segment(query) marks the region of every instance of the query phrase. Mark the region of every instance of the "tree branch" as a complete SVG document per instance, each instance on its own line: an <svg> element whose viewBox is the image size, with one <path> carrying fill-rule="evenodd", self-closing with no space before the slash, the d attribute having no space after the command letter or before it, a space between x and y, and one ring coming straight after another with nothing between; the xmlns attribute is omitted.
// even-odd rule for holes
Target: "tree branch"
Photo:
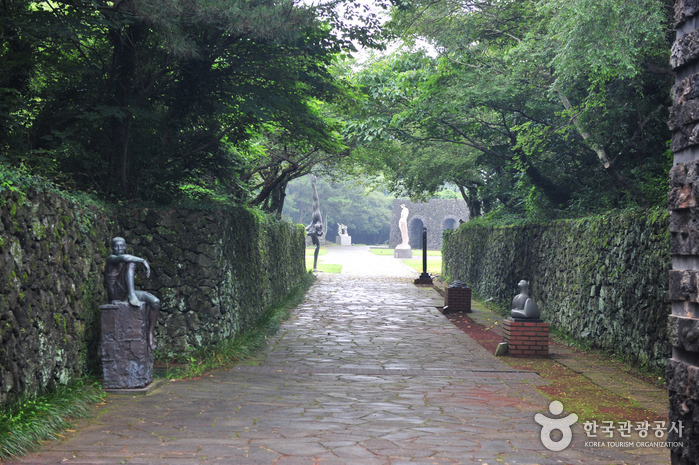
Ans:
<svg viewBox="0 0 699 465"><path fill-rule="evenodd" d="M508 160L512 158L505 155L490 149L477 142L470 137L453 124L449 122L442 118L438 120L450 128L456 133L460 136L467 140L471 144L465 144L477 149L487 154L489 154L499 158Z"/></svg>
<svg viewBox="0 0 699 465"><path fill-rule="evenodd" d="M618 158L627 154L630 148L635 142L643 133L645 127L656 114L666 107L663 105L658 105L655 109L646 116L639 124L636 130L630 139L624 142L624 149L613 159L612 163L615 163Z"/></svg>
<svg viewBox="0 0 699 465"><path fill-rule="evenodd" d="M584 130L579 122L577 115L574 115L572 120L579 133L597 155L600 162L617 186L628 193L638 204L643 206L648 205L648 201L637 187L631 183L618 171L613 163L609 159L603 146L588 140L592 137L588 132ZM572 111L572 106L566 96L558 88L556 90L563 105L568 111Z"/></svg>

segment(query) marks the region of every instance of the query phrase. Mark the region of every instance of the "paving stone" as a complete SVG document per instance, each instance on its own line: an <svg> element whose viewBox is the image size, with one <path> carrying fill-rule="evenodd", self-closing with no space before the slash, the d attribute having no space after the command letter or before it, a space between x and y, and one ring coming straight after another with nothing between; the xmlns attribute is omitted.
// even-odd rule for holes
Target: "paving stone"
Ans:
<svg viewBox="0 0 699 465"><path fill-rule="evenodd" d="M331 246L324 262L344 264L342 275L323 274L265 350L250 363L194 380L169 383L138 399L109 395L106 406L95 407L96 417L78 423L76 432L60 442L46 443L45 451L22 458L19 462L43 464L115 464L120 463L177 464L338 464L364 465L501 463L524 464L582 463L589 464L628 463L648 464L669 463L669 453L663 449L608 450L584 448L585 437L579 425L575 425L572 446L558 453L543 448L535 413L548 414L549 400L535 388L548 383L535 374L509 368L456 328L436 309L445 301L433 288L413 286L414 271L390 256L380 257L352 247L337 253ZM599 372L599 380L609 380L609 374Z"/></svg>

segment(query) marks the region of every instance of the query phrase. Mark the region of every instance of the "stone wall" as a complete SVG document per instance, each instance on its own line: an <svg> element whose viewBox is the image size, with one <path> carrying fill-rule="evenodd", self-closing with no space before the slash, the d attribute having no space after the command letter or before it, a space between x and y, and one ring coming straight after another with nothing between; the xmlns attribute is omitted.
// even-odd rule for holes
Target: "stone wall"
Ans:
<svg viewBox="0 0 699 465"><path fill-rule="evenodd" d="M6 190L0 193L0 333L0 403L11 400L20 392L35 392L43 388L51 389L55 383L63 383L98 367L99 306L107 300L102 283L102 268L107 251L105 238L109 235L109 221L101 211L87 209L66 200L54 193L40 193L32 189L26 196Z"/></svg>
<svg viewBox="0 0 699 465"><path fill-rule="evenodd" d="M183 352L190 348L209 345L219 340L230 337L253 323L264 308L287 295L291 288L298 284L305 271L303 227L254 217L246 208L231 208L214 212L182 210L149 210L127 211L119 215L119 225L115 230L115 235L121 235L126 239L128 252L147 259L153 269L149 280L140 272L138 286L151 291L162 300L162 308L156 332L159 353L169 355Z"/></svg>
<svg viewBox="0 0 699 465"><path fill-rule="evenodd" d="M699 269L699 206L697 202L699 195L699 39L699 2L695 0L678 0L675 4L676 39L672 47L670 63L675 73L675 85L673 89L673 105L670 110L669 126L673 133L671 146L674 156L674 164L670 176L670 193L669 198L672 265L669 292L672 310L669 327L672 350L672 357L669 361L666 376L670 400L669 418L671 422L682 421L685 431L681 437L676 433L668 433L668 442L672 442L671 459L673 464L695 464L699 463L699 378L699 304L697 296Z"/></svg>
<svg viewBox="0 0 699 465"><path fill-rule="evenodd" d="M643 365L658 369L664 368L670 349L666 327L670 309L666 286L670 264L667 213L641 213L568 221L559 221L548 224L493 228L464 225L457 230L445 233L443 252L444 274L451 280L459 279L467 283L483 298L492 298L505 308L509 308L512 299L517 293L517 283L523 279L530 282L530 295L540 307L543 319L567 334L586 341L594 346L615 351Z"/></svg>
<svg viewBox="0 0 699 465"><path fill-rule="evenodd" d="M394 248L403 241L398 223L401 215L401 205L405 204L409 210L408 223L408 232L412 249L422 249L422 227L427 227L428 250L442 250L442 234L445 229L445 222L451 222L455 228L459 226L459 220L468 221L469 217L468 205L463 200L453 199L433 199L425 203L414 203L407 199L394 199L389 242L389 248Z"/></svg>
<svg viewBox="0 0 699 465"><path fill-rule="evenodd" d="M153 272L148 280L139 268L137 285L159 297L163 304L155 335L159 354L167 356L210 344L233 335L253 322L266 307L283 298L297 284L304 273L304 234L300 227L255 215L244 208L230 208L215 211L126 209L115 212L82 206L57 193L29 190L26 195L7 191L0 192L0 387L0 404L12 400L19 392L34 392L91 372L99 372L99 305L106 302L102 271L112 236L121 235L127 239L127 252L146 258Z"/></svg>

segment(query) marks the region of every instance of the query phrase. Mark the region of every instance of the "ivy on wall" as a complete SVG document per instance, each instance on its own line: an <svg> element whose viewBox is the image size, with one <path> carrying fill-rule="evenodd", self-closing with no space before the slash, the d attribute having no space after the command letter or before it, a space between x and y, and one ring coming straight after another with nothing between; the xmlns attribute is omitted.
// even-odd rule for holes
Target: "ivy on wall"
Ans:
<svg viewBox="0 0 699 465"><path fill-rule="evenodd" d="M443 251L443 274L450 280L459 279L467 283L484 298L491 298L501 306L509 306L512 298L517 294L517 284L522 278L530 282L530 295L542 309L542 318L563 332L596 347L610 350L650 369L663 369L670 351L666 327L670 306L667 294L669 270L671 263L669 252L668 213L663 211L637 211L631 213L508 227L469 226L467 222L455 231L445 231Z"/></svg>
<svg viewBox="0 0 699 465"><path fill-rule="evenodd" d="M150 278L139 272L137 285L152 292L162 300L162 308L156 331L158 351L165 356L185 353L232 336L254 323L265 309L285 297L304 277L304 230L241 207L194 209L119 209L80 201L49 186L21 184L21 179L6 181L0 188L0 379L0 404L13 401L22 392L30 395L100 370L99 335L99 306L107 302L102 273L112 237L119 235L127 240L127 252L146 258L151 263L152 273Z"/></svg>

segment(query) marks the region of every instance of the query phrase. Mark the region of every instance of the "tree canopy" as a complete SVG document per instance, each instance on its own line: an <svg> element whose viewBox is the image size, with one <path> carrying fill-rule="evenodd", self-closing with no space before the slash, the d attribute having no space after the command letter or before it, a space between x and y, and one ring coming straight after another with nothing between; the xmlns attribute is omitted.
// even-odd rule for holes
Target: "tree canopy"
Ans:
<svg viewBox="0 0 699 465"><path fill-rule="evenodd" d="M7 162L28 164L36 171L73 186L115 200L139 199L166 202L186 192L215 192L245 201L266 165L259 163L261 140L268 137L265 151L278 153L281 145L289 160L291 145L296 152L321 151L337 154L342 145L336 125L321 115L322 104L340 99L344 91L329 70L332 61L354 49L351 39L375 46L376 20L362 26L345 25L335 5L307 6L288 0L197 0L184 2L179 0L60 1L40 2L9 0L0 4L0 107L0 157ZM353 12L351 2L345 2L345 11Z"/></svg>
<svg viewBox="0 0 699 465"><path fill-rule="evenodd" d="M361 110L347 125L361 158L372 160L365 171L388 170L395 187L409 193L432 192L445 182L457 184L475 216L482 207L533 216L551 217L631 206L662 205L667 188L668 150L667 108L672 77L668 64L672 2L655 0L638 1L536 0L417 0L407 8L394 11L389 28L408 45L392 55L379 58L355 74L355 80L368 96ZM427 50L411 46L425 40L431 47Z"/></svg>
<svg viewBox="0 0 699 465"><path fill-rule="evenodd" d="M669 165L667 110L673 77L667 62L672 36L672 0L381 0L370 5L356 0L333 0L311 5L288 0L62 0L50 1L4 0L0 5L0 162L50 177L68 188L87 191L109 200L167 203L180 198L201 198L254 205L281 215L288 183L313 171L329 176L357 176L365 186L375 177L397 194L426 199L448 186L455 186L469 205L473 217L486 213L538 218L572 216L617 208L664 205ZM390 38L402 46L361 64L350 58L356 46L382 49ZM384 26L376 8L387 10L389 21Z"/></svg>

